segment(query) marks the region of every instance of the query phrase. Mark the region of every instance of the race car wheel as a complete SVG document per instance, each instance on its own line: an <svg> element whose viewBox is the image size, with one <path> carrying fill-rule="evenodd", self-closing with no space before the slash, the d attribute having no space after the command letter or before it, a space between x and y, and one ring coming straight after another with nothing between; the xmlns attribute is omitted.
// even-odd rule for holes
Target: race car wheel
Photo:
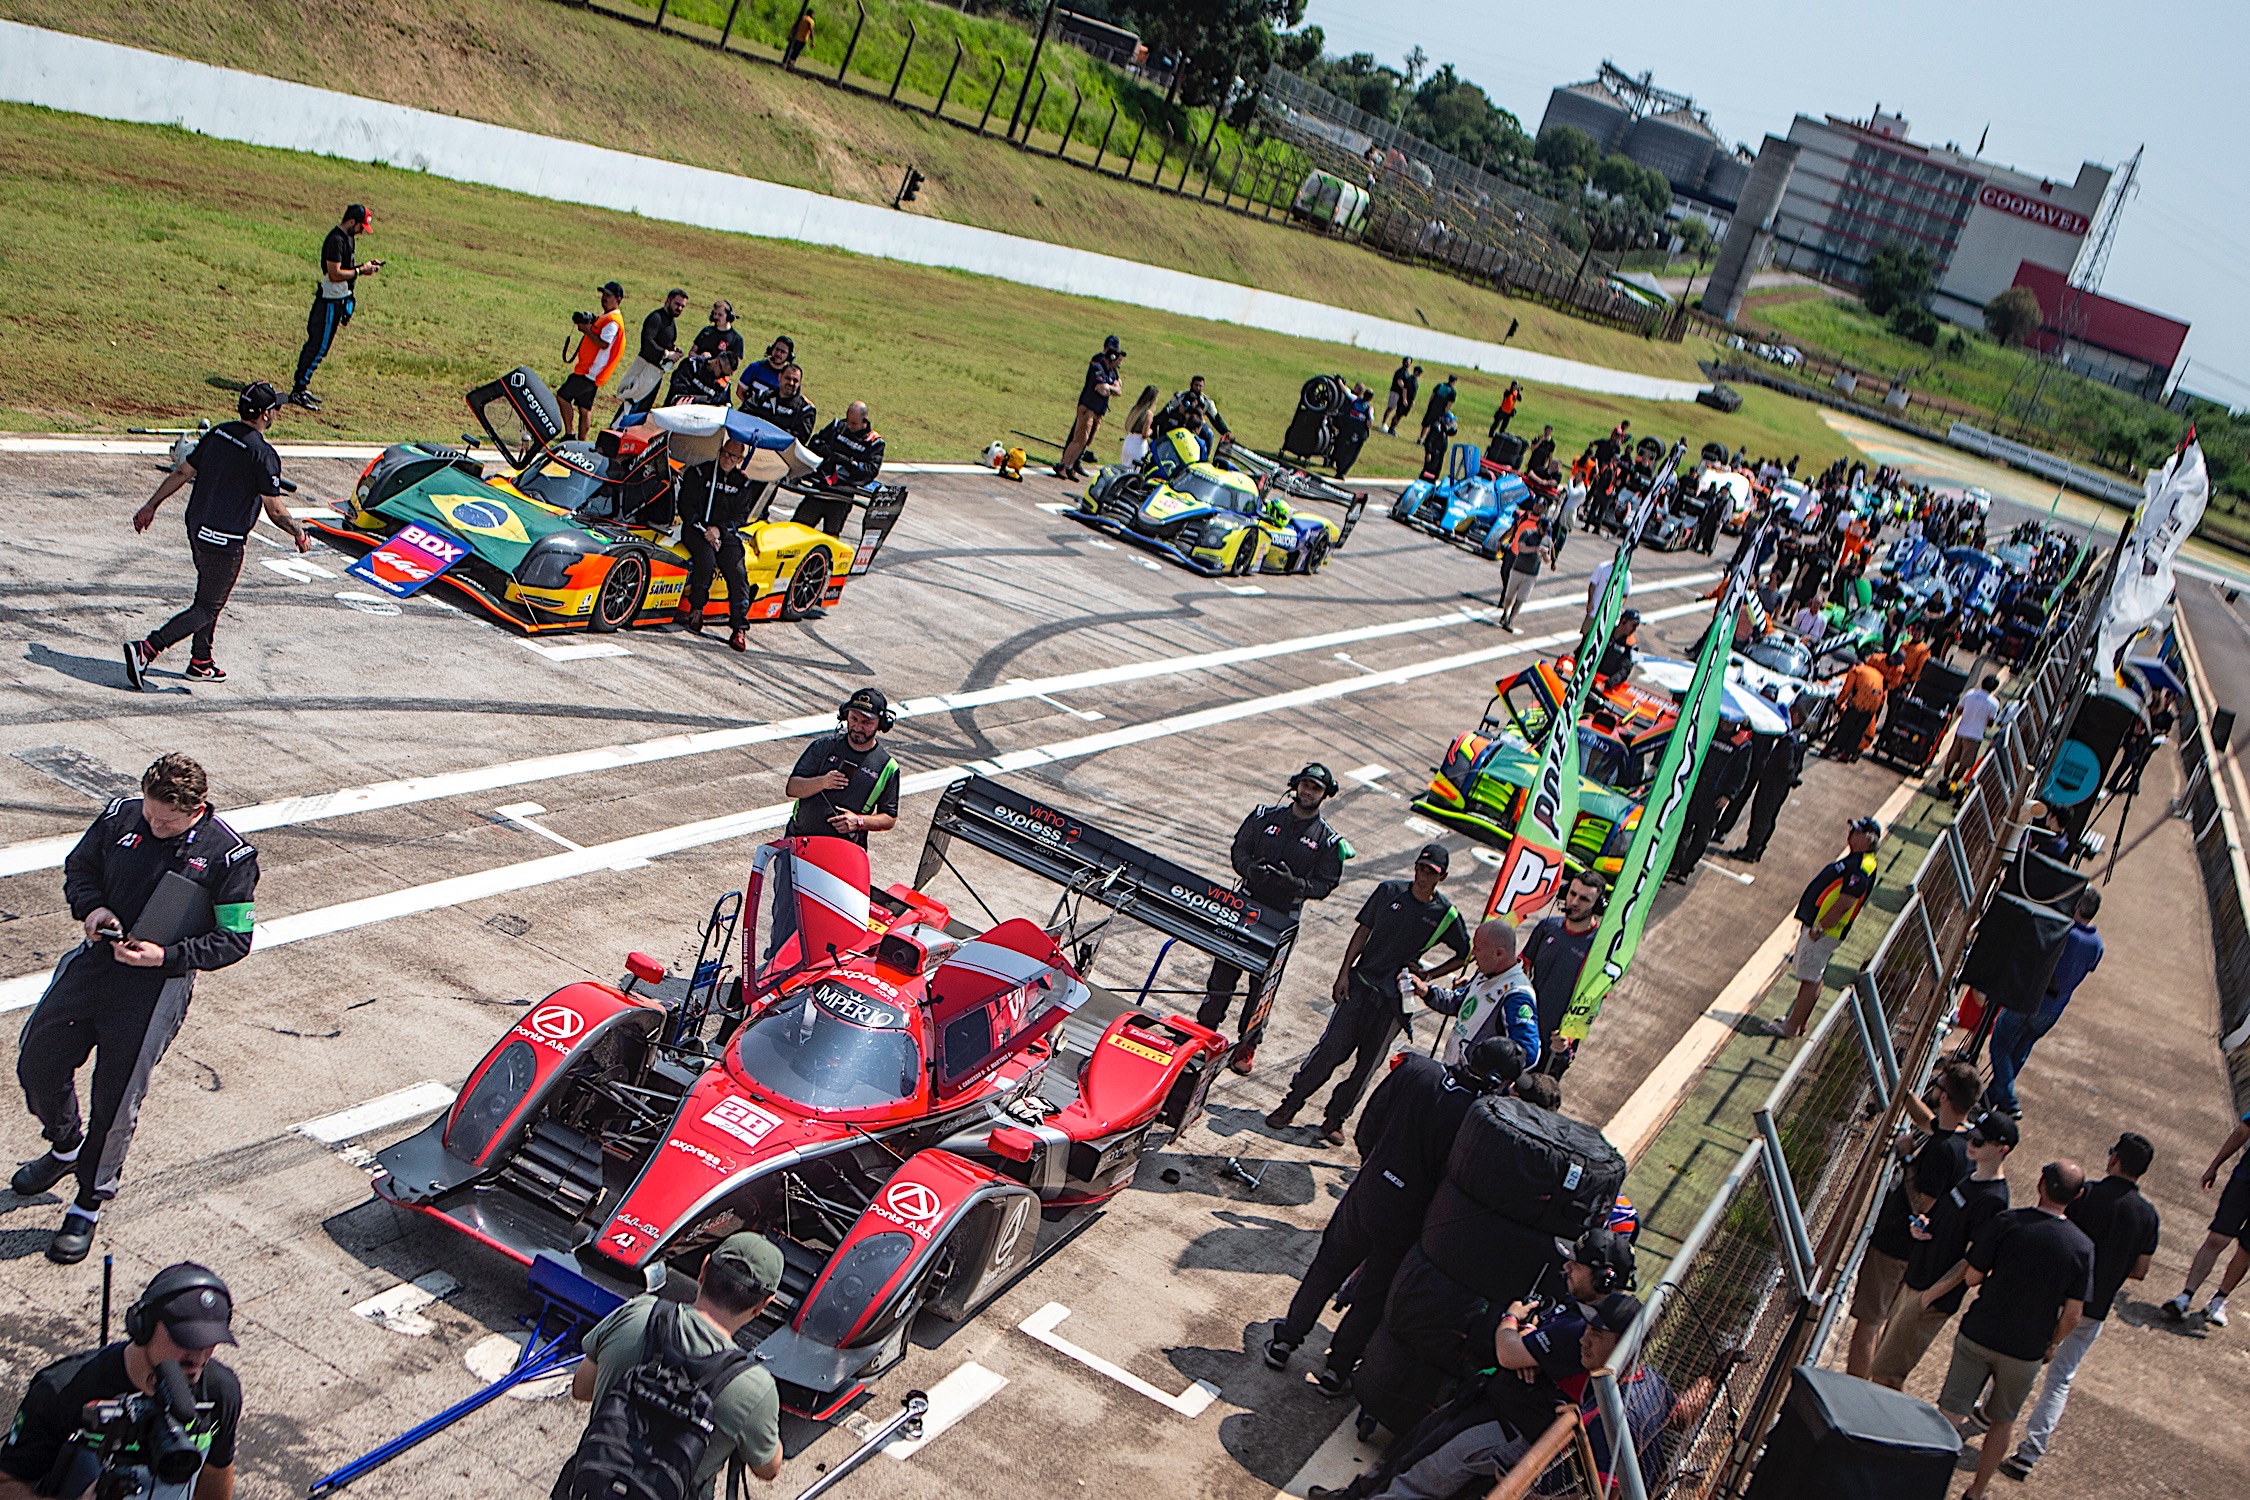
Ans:
<svg viewBox="0 0 2250 1500"><path fill-rule="evenodd" d="M1317 572L1327 560L1331 544L1325 531L1307 538L1302 553L1300 571L1308 575Z"/></svg>
<svg viewBox="0 0 2250 1500"><path fill-rule="evenodd" d="M614 559L595 601L588 623L589 632L610 633L630 624L639 614L649 580L649 566L645 555L627 551Z"/></svg>
<svg viewBox="0 0 2250 1500"><path fill-rule="evenodd" d="M1241 533L1234 558L1229 571L1235 576L1245 576L1257 570L1261 562L1264 549L1263 540L1255 528L1245 528Z"/></svg>
<svg viewBox="0 0 2250 1500"><path fill-rule="evenodd" d="M780 618L786 621L799 621L821 606L830 581L831 567L828 553L824 550L816 550L807 556L788 585Z"/></svg>

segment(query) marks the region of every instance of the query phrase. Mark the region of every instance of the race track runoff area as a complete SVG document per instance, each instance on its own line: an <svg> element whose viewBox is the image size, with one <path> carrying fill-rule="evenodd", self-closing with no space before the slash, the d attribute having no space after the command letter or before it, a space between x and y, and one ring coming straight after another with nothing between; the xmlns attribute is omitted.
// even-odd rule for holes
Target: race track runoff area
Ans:
<svg viewBox="0 0 2250 1500"><path fill-rule="evenodd" d="M226 685L187 684L168 654L143 696L125 689L117 649L185 603L190 575L175 508L143 539L127 523L159 475L145 457L0 457L15 537L0 565L0 622L10 679L0 695L0 1009L21 1010L77 934L60 895L59 850L158 753L178 748L206 763L219 809L258 809L261 945L242 965L207 977L144 1108L125 1187L87 1264L62 1270L41 1256L62 1204L0 1193L0 1384L96 1337L102 1252L125 1289L188 1255L217 1267L235 1288L245 1406L240 1494L282 1496L472 1391L500 1367L530 1301L516 1266L369 1199L368 1154L424 1126L522 1006L575 979L616 980L630 949L685 963L713 898L741 884L796 753L851 689L872 683L917 707L889 739L909 778L898 830L874 840L877 881L907 880L948 769L972 764L1193 868L1220 877L1235 824L1307 759L1326 761L1346 786L1329 817L1359 851L1337 896L1310 909L1255 1076L1223 1076L1203 1122L1144 1158L1134 1190L969 1324L930 1332L841 1427L788 1426L788 1468L767 1493L794 1496L914 1387L939 1395L929 1441L848 1477L843 1495L1273 1495L1335 1429L1343 1409L1256 1358L1253 1326L1281 1311L1352 1162L1260 1123L1326 1016L1328 989L1360 899L1433 835L1406 807L1451 735L1474 725L1495 677L1576 635L1586 572L1609 548L1579 535L1510 636L1461 595L1498 587L1497 568L1390 522L1378 503L1321 576L1207 581L1105 539L1061 515L1060 484L924 475L880 561L823 620L753 628L748 653L668 631L524 641L434 598L381 606L326 546L303 558L261 535L219 637ZM1881 766L1813 763L1752 883L1709 868L1663 898L1636 973L1611 1001L1565 1088L1570 1113L1606 1121L1787 914L1803 881L1839 848L1844 820L1882 804L1899 779ZM583 1417L551 1389L499 1402L354 1487L357 1496L544 1494ZM1681 653L1706 619L1707 558L1643 558L1644 646ZM979 888L1004 916L1046 917L1053 894L996 866ZM305 505L343 492L357 465L312 460L290 466ZM1479 909L1491 871L1451 834L1455 903ZM1137 984L1151 950L1117 942L1095 978ZM35 1126L10 1112L11 1161L37 1150ZM1201 972L1180 964L1159 985L1200 985Z"/></svg>

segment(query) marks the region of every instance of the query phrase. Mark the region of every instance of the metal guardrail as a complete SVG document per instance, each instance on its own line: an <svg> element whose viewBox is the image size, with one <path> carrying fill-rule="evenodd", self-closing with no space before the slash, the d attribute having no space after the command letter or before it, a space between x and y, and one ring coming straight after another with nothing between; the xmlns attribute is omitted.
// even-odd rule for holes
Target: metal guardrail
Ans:
<svg viewBox="0 0 2250 1500"><path fill-rule="evenodd" d="M1952 823L1933 838L1886 933L1844 997L1822 1016L1756 1114L1757 1131L1686 1238L1596 1384L1606 1412L1621 1398L1616 1371L1651 1370L1669 1382L1680 1405L1657 1472L1644 1473L1627 1445L1619 1445L1615 1475L1623 1500L1703 1500L1739 1494L1747 1483L1796 1365L1818 1355L1841 1308L1893 1169L1889 1143L1904 1115L1904 1097L1922 1088L1936 1064L1953 1010L1953 978L1972 941L1978 916L2001 876L2020 812L2052 758L2087 676L2086 660L2104 589L2090 586L2024 673ZM2250 934L2245 934L2243 963L2250 973Z"/></svg>
<svg viewBox="0 0 2250 1500"><path fill-rule="evenodd" d="M2221 756L2212 739L2207 718L2219 706L2202 701L2211 691L2192 638L2182 629L2178 638L2188 669L2178 715L2183 786L2173 805L2174 814L2188 821L2207 898L2220 1000L2220 1034L2236 1111L2250 1113L2250 861L2246 861L2240 823L2241 810L2233 807L2219 779Z"/></svg>

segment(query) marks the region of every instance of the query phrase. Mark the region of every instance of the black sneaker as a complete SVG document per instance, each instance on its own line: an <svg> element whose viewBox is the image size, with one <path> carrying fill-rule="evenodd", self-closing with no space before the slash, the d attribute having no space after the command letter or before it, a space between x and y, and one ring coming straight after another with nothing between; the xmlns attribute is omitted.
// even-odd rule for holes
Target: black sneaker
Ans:
<svg viewBox="0 0 2250 1500"><path fill-rule="evenodd" d="M2025 1459L2018 1455L2012 1455L2002 1461L1999 1467L1999 1472L2014 1480L2023 1481L2029 1478L2034 1466L2032 1462Z"/></svg>
<svg viewBox="0 0 2250 1500"><path fill-rule="evenodd" d="M1325 1368L1314 1377L1314 1383L1325 1397L1340 1398L1350 1395L1355 1387L1351 1373L1330 1366Z"/></svg>
<svg viewBox="0 0 2250 1500"><path fill-rule="evenodd" d="M184 671L185 677L192 680L218 682L227 680L227 673L212 660L196 660L191 658Z"/></svg>
<svg viewBox="0 0 2250 1500"><path fill-rule="evenodd" d="M45 1255L51 1262L61 1265L74 1265L84 1260L90 1251L97 1227L96 1221L74 1208L66 1216L50 1242Z"/></svg>
<svg viewBox="0 0 2250 1500"><path fill-rule="evenodd" d="M154 661L159 653L145 639L123 643L122 650L125 672L129 683L135 691L145 691L145 668Z"/></svg>
<svg viewBox="0 0 2250 1500"><path fill-rule="evenodd" d="M318 411L322 404L321 399L306 389L300 389L292 392L287 399L291 403L309 411Z"/></svg>
<svg viewBox="0 0 2250 1500"><path fill-rule="evenodd" d="M1276 1370L1283 1370L1287 1368L1291 1357L1298 1347L1298 1342L1282 1336L1282 1322L1277 1320L1268 1326L1275 1331L1265 1345L1263 1357L1267 1367Z"/></svg>
<svg viewBox="0 0 2250 1500"><path fill-rule="evenodd" d="M64 1161L58 1159L51 1150L39 1158L23 1163L15 1170L10 1181L12 1191L24 1198L36 1197L46 1192L76 1170L76 1160Z"/></svg>

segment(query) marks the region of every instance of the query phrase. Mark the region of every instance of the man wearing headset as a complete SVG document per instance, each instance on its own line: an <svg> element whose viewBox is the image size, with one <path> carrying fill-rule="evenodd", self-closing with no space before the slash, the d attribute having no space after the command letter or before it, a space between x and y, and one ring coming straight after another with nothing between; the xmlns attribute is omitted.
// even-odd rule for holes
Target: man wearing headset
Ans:
<svg viewBox="0 0 2250 1500"><path fill-rule="evenodd" d="M854 692L838 709L841 731L817 738L803 752L785 783L785 794L796 800L785 836L840 836L866 847L868 833L895 827L899 793L898 766L878 740L896 721L882 690L866 686Z"/></svg>
<svg viewBox="0 0 2250 1500"><path fill-rule="evenodd" d="M135 532L147 533L164 502L181 488L192 486L184 517L197 579L192 603L147 637L123 643L126 678L136 691L145 688L145 670L168 647L192 636L191 655L184 674L189 680L223 682L227 675L214 661L215 625L239 579L248 536L262 514L291 536L299 553L310 550L310 536L284 505L280 460L265 436L283 402L275 387L261 380L245 387L238 395L239 420L221 424L204 435L187 458L164 478L132 519Z"/></svg>
<svg viewBox="0 0 2250 1500"><path fill-rule="evenodd" d="M1321 818L1318 808L1339 789L1331 771L1318 762L1306 765L1291 778L1289 799L1255 808L1236 830L1229 855L1243 892L1276 911L1283 926L1296 919L1305 901L1325 899L1342 879L1344 861L1352 856L1352 847ZM1205 1026L1220 1028L1224 1023L1244 971L1224 959L1214 960L1197 1018ZM1246 1029L1232 1065L1236 1073L1249 1074L1263 1027L1256 1034ZM1258 998L1253 992L1246 1003L1245 1026Z"/></svg>
<svg viewBox="0 0 2250 1500"><path fill-rule="evenodd" d="M218 1345L238 1342L231 1330L231 1294L216 1273L193 1263L179 1263L159 1272L125 1314L126 1341L67 1357L37 1372L25 1391L12 1426L0 1447L0 1500L27 1500L36 1496L90 1496L100 1471L100 1455L71 1440L82 1430L85 1405L142 1393L163 1402L163 1365L176 1365L198 1410L184 1426L187 1442L202 1454L202 1465L190 1482L155 1484L134 1449L121 1456L122 1467L140 1470L141 1493L162 1500L225 1500L232 1495L241 1392L235 1372L211 1357Z"/></svg>

